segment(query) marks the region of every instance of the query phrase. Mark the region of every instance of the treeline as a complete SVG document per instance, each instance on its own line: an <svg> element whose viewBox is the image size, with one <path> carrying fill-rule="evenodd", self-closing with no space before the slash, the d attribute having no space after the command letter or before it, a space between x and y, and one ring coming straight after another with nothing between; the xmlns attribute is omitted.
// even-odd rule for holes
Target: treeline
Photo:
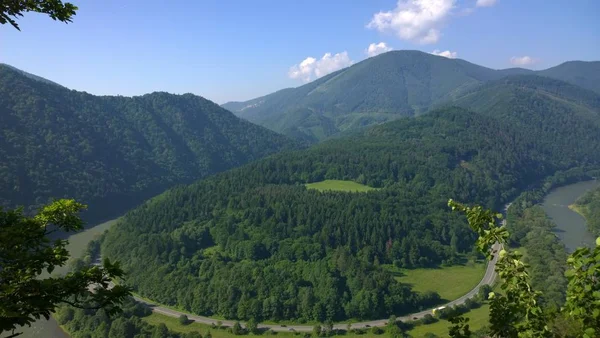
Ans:
<svg viewBox="0 0 600 338"><path fill-rule="evenodd" d="M76 338L177 338L209 338L212 336L208 330L204 335L199 332L180 333L171 331L163 324L154 326L149 324L140 318L148 316L151 312L148 307L136 302L131 297L122 304L123 312L116 317L110 317L101 309L81 309L75 308L65 305L59 307L54 316L58 323L65 328L71 337Z"/></svg>
<svg viewBox="0 0 600 338"><path fill-rule="evenodd" d="M574 206L576 211L581 214L585 217L587 226L590 232L600 237L600 188L596 188L589 191L577 200Z"/></svg>
<svg viewBox="0 0 600 338"><path fill-rule="evenodd" d="M174 188L132 211L103 239L102 252L108 257L121 260L129 273L127 280L140 294L165 304L179 306L191 312L236 319L320 321L353 318L379 318L423 308L435 301L437 295L418 296L377 265L385 263L407 268L456 263L461 253L470 252L475 237L462 218L448 211L447 198L498 208L541 178L572 167L599 163L600 130L594 124L557 121L539 125L519 124L450 107L413 119L400 120L371 129L361 134L327 142L304 151L279 154L183 187ZM303 184L324 179L356 180L383 189L361 194L310 191ZM551 127L568 137L539 139L536 129ZM579 115L565 115L575 121ZM541 114L533 109L527 114Z"/></svg>
<svg viewBox="0 0 600 338"><path fill-rule="evenodd" d="M25 205L35 209L52 198L71 197L91 206L85 218L91 221L117 216L149 197L153 196L178 183L187 183L205 176L231 168L293 146L287 139L280 135L240 119L212 102L191 94L175 95L159 92L137 97L95 96L33 79L14 69L0 65L0 206L11 207Z"/></svg>

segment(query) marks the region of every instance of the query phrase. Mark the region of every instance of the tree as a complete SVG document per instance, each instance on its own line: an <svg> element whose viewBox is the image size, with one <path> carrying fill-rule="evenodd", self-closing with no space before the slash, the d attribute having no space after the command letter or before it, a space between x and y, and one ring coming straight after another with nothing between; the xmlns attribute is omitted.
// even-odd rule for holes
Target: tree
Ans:
<svg viewBox="0 0 600 338"><path fill-rule="evenodd" d="M315 337L319 337L320 336L322 331L322 327L319 325L315 325L313 328L313 334Z"/></svg>
<svg viewBox="0 0 600 338"><path fill-rule="evenodd" d="M183 314L181 315L180 315L178 320L181 325L187 325L189 322L189 317L188 319L187 315Z"/></svg>
<svg viewBox="0 0 600 338"><path fill-rule="evenodd" d="M243 333L243 329L239 321L236 321L233 326L232 329L232 333L235 335L242 335Z"/></svg>
<svg viewBox="0 0 600 338"><path fill-rule="evenodd" d="M130 295L130 288L119 285L112 285L111 280L124 276L117 262L113 264L106 258L101 266L89 266L69 273L62 277L40 278L41 273L51 273L57 267L64 266L69 258L69 253L66 248L68 241L59 239L52 242L48 237L51 233L58 231L69 232L83 229L83 222L77 214L86 207L72 200L60 199L44 207L33 217L26 217L20 209L6 211L0 209L0 333L12 331L11 337L20 335L14 331L19 327L30 324L41 317L48 319L59 303L66 303L79 308L95 309L104 308L107 314L112 315L120 311L119 305Z"/></svg>
<svg viewBox="0 0 600 338"><path fill-rule="evenodd" d="M256 319L252 318L247 321L246 326L247 329L250 333L257 334L259 333L258 326Z"/></svg>
<svg viewBox="0 0 600 338"><path fill-rule="evenodd" d="M478 292L478 296L481 301L484 301L488 299L489 294L492 290L491 286L487 284L485 284L481 286Z"/></svg>
<svg viewBox="0 0 600 338"><path fill-rule="evenodd" d="M511 337L552 337L550 323L560 320L560 316L574 320L576 325L567 324L569 331L581 327L575 336L587 338L597 337L600 320L600 283L596 282L600 279L600 237L596 241L596 246L593 250L589 248L580 248L571 254L567 260L568 269L565 274L569 281L565 305L559 313L552 313L540 305L541 292L535 290L531 285L527 264L521 261L522 254L503 248L498 254L493 248L494 244L507 245L509 234L505 225L497 226L497 220L502 219L502 215L494 213L479 206L469 207L450 200L449 206L466 214L469 225L479 236L475 246L491 260L497 253L496 271L502 280L502 294L489 293L490 307L490 336ZM469 335L468 319L458 316L451 319L453 325L450 329L450 335L454 337L464 337Z"/></svg>
<svg viewBox="0 0 600 338"><path fill-rule="evenodd" d="M72 22L72 18L78 9L77 7L70 3L65 3L63 4L61 0L0 0L0 24L4 24L8 23L18 30L21 29L15 20L18 17L22 17L24 12L36 12L49 15L52 19L67 23Z"/></svg>

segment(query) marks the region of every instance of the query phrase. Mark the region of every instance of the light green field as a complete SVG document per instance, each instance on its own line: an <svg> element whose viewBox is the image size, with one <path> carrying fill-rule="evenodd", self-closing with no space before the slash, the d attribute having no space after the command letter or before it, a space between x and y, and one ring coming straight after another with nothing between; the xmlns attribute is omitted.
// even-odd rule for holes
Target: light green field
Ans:
<svg viewBox="0 0 600 338"><path fill-rule="evenodd" d="M412 337L424 337L426 333L432 333L442 337L448 337L448 329L452 324L446 320L441 320L433 324L417 326L408 332ZM475 331L483 327L488 324L489 316L489 304L484 304L479 308L471 310L463 315L469 319L469 326L471 331Z"/></svg>
<svg viewBox="0 0 600 338"><path fill-rule="evenodd" d="M389 269L395 274L398 281L411 285L413 290L418 292L433 291L438 293L444 300L454 300L466 294L478 284L484 276L486 267L486 263L466 263L468 264L432 269Z"/></svg>
<svg viewBox="0 0 600 338"><path fill-rule="evenodd" d="M315 189L321 191L333 191L356 192L365 192L377 189L353 181L333 180L324 180L324 181L312 183L305 184L307 189Z"/></svg>

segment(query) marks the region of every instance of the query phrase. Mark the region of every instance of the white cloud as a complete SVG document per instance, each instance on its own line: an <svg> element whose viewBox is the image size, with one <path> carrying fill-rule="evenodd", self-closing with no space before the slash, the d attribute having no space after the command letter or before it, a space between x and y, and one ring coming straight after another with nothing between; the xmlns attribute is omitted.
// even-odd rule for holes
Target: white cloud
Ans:
<svg viewBox="0 0 600 338"><path fill-rule="evenodd" d="M477 0L476 5L476 7L489 7L494 6L497 0Z"/></svg>
<svg viewBox="0 0 600 338"><path fill-rule="evenodd" d="M510 63L517 66L524 66L531 65L535 64L539 62L539 59L528 56L521 56L519 57L515 56L510 58Z"/></svg>
<svg viewBox="0 0 600 338"><path fill-rule="evenodd" d="M371 57L393 50L393 48L389 46L384 42L379 42L381 43L371 43L365 51L368 57Z"/></svg>
<svg viewBox="0 0 600 338"><path fill-rule="evenodd" d="M289 68L288 76L293 79L299 79L304 82L308 82L312 80L349 66L353 64L353 61L349 58L348 54L345 50L344 52L333 54L327 52L320 60L309 56L300 63Z"/></svg>
<svg viewBox="0 0 600 338"><path fill-rule="evenodd" d="M424 44L430 44L438 41L441 34L440 29L444 20L451 12L454 7L456 0L399 0L396 7L390 11L376 13L366 28L376 29L381 32L391 32L396 34L400 39L412 41Z"/></svg>
<svg viewBox="0 0 600 338"><path fill-rule="evenodd" d="M448 50L444 51L437 50L432 51L431 54L448 58L453 59L455 59L457 56L457 52L454 51L454 52Z"/></svg>

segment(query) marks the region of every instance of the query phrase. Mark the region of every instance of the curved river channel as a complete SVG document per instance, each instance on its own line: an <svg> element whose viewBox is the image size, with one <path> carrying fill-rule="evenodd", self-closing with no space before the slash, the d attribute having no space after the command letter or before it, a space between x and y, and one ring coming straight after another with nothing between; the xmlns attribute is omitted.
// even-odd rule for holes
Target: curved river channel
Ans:
<svg viewBox="0 0 600 338"><path fill-rule="evenodd" d="M595 180L576 183L558 188L550 192L544 200L542 206L546 213L557 224L557 234L569 251L573 251L577 247L584 245L590 246L594 243L595 239L593 235L587 231L585 220L582 216L569 209L568 206L573 203L586 192L600 185L600 181ZM88 242L109 228L117 220L112 220L87 229L83 232L74 235L69 238L70 240L69 249L73 257L78 257L82 255L86 247ZM29 328L25 327L22 338L68 338L69 336L60 328L55 320L52 318L49 320L40 320L35 323Z"/></svg>

